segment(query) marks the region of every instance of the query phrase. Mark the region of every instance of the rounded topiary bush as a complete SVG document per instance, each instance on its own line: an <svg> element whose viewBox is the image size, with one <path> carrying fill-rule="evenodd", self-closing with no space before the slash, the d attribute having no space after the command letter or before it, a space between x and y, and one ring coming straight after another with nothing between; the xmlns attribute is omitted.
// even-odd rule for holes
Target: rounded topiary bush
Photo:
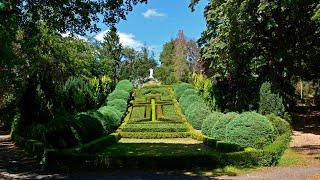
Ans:
<svg viewBox="0 0 320 180"><path fill-rule="evenodd" d="M104 106L100 108L97 110L103 114L105 118L104 122L102 122L102 124L106 130L108 127L112 127L112 129L116 127L120 124L122 115L122 113L118 110L113 107L109 106Z"/></svg>
<svg viewBox="0 0 320 180"><path fill-rule="evenodd" d="M174 85L174 89L177 99L181 99L180 98L185 90L189 89L193 89L193 86L191 84L187 83L180 83L176 85Z"/></svg>
<svg viewBox="0 0 320 180"><path fill-rule="evenodd" d="M125 100L121 99L115 99L111 101L109 101L107 102L107 106L109 106L113 107L118 110L123 114L125 111L126 113L127 107L127 102Z"/></svg>
<svg viewBox="0 0 320 180"><path fill-rule="evenodd" d="M200 96L196 95L190 95L188 96L183 96L181 97L179 102L180 106L184 112L187 110L188 106L194 102L203 102L203 100Z"/></svg>
<svg viewBox="0 0 320 180"><path fill-rule="evenodd" d="M225 138L226 128L229 123L233 120L239 116L239 114L234 112L229 112L231 113L224 114L224 115L219 117L218 119L214 124L210 130L210 137L211 137L217 140L223 140L224 142Z"/></svg>
<svg viewBox="0 0 320 180"><path fill-rule="evenodd" d="M107 100L110 101L117 99L122 99L126 101L128 101L128 100L130 96L131 95L127 92L123 90L114 90L113 92L108 95Z"/></svg>
<svg viewBox="0 0 320 180"><path fill-rule="evenodd" d="M220 112L212 112L212 113L208 115L205 119L202 124L201 129L202 134L203 134L210 137L211 133L211 130L214 124L223 116L224 116L224 114Z"/></svg>
<svg viewBox="0 0 320 180"><path fill-rule="evenodd" d="M133 88L133 84L128 80L122 80L117 83L119 84L117 84L115 89L118 90L122 90L126 91L130 93L131 92Z"/></svg>
<svg viewBox="0 0 320 180"><path fill-rule="evenodd" d="M75 129L80 137L81 143L86 143L93 140L98 138L102 136L106 132L102 124L105 118L103 114L97 111L91 111L89 112L85 112L79 113L75 116L76 122L76 126L74 126ZM105 129L109 129L111 128L107 128Z"/></svg>
<svg viewBox="0 0 320 180"><path fill-rule="evenodd" d="M290 124L285 120L280 117L277 116L273 114L271 114L266 116L267 118L272 124L274 128L278 135L281 135L285 133L290 133L291 131Z"/></svg>
<svg viewBox="0 0 320 180"><path fill-rule="evenodd" d="M179 99L180 102L180 99L184 96L197 95L198 93L196 90L192 89L186 89L183 93L181 97Z"/></svg>
<svg viewBox="0 0 320 180"><path fill-rule="evenodd" d="M260 149L267 145L271 144L275 137L275 132L272 124L268 121L266 117L262 115L255 112L246 112L241 114L227 125L226 131L225 138L227 142L237 144L243 147L251 147Z"/></svg>
<svg viewBox="0 0 320 180"><path fill-rule="evenodd" d="M194 128L200 130L203 122L205 119L210 113L210 112L207 108L202 106L203 107L198 107L194 109L190 109L190 111L186 112L186 117L187 119L193 127Z"/></svg>
<svg viewBox="0 0 320 180"><path fill-rule="evenodd" d="M193 109L200 107L204 107L208 109L209 109L206 104L202 101L197 101L193 102L189 105L185 111L186 113Z"/></svg>

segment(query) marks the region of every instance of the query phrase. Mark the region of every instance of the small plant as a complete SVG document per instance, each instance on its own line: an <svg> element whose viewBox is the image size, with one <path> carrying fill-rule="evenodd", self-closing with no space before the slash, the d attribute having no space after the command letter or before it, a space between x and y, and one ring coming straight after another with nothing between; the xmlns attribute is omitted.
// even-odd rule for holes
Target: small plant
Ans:
<svg viewBox="0 0 320 180"><path fill-rule="evenodd" d="M262 149L263 147L272 143L275 137L275 131L271 123L267 119L266 117L262 115L255 112L244 112L228 124L226 130L226 141L230 143L237 144L243 147L251 147L259 149Z"/></svg>

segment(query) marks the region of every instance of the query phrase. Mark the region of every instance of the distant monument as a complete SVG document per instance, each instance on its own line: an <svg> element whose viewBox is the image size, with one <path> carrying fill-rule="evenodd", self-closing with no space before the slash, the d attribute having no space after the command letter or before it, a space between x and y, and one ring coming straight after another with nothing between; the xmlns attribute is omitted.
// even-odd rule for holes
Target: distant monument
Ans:
<svg viewBox="0 0 320 180"><path fill-rule="evenodd" d="M154 71L151 67L149 70L149 75L148 79L150 80L154 80L153 73L154 75Z"/></svg>

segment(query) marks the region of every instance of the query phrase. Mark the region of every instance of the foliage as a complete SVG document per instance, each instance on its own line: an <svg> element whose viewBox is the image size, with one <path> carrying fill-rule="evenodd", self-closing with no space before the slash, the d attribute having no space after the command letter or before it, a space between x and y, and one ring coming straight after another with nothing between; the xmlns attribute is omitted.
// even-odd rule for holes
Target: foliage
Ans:
<svg viewBox="0 0 320 180"><path fill-rule="evenodd" d="M174 90L178 100L179 98L180 100L180 98L185 90L190 89L192 89L193 88L191 84L187 83L179 83L174 85Z"/></svg>
<svg viewBox="0 0 320 180"><path fill-rule="evenodd" d="M216 101L217 97L217 88L213 82L212 79L207 78L202 74L197 73L193 73L192 76L192 80L194 88L198 91L204 100L208 105L210 108L211 109L215 110L217 105Z"/></svg>
<svg viewBox="0 0 320 180"><path fill-rule="evenodd" d="M160 55L160 59L161 65L157 70L156 73L156 77L160 80L165 84L173 84L175 81L175 79L173 71L173 63L174 47L174 41L172 40L168 42L167 42L163 45L163 49Z"/></svg>
<svg viewBox="0 0 320 180"><path fill-rule="evenodd" d="M207 136L211 137L211 131L213 126L224 117L224 114L219 112L213 112L209 114L205 119L202 124L201 129L201 133ZM222 140L220 139L215 139L218 140Z"/></svg>
<svg viewBox="0 0 320 180"><path fill-rule="evenodd" d="M289 123L283 119L273 114L270 114L266 116L267 118L272 124L276 132L279 136L285 133L291 133L291 128Z"/></svg>
<svg viewBox="0 0 320 180"><path fill-rule="evenodd" d="M237 118L239 115L239 114L232 112L225 114L218 119L214 124L211 129L210 133L210 137L214 138L215 139L224 141L225 140L226 128L229 123L233 120Z"/></svg>
<svg viewBox="0 0 320 180"><path fill-rule="evenodd" d="M186 117L188 121L189 121L193 128L200 130L203 122L205 119L210 113L210 111L206 108L208 107L203 107L199 106L201 107L197 107L194 109L188 109L190 110L186 112Z"/></svg>
<svg viewBox="0 0 320 180"><path fill-rule="evenodd" d="M127 101L128 101L128 100L130 96L130 95L127 91L121 90L114 90L113 92L108 95L107 100L110 101L117 99L121 99Z"/></svg>
<svg viewBox="0 0 320 180"><path fill-rule="evenodd" d="M266 82L262 84L260 90L260 100L259 113L264 114L269 114L273 113L280 116L283 116L285 112L285 108L283 104L283 101L279 94L276 94L272 93L271 84L272 83Z"/></svg>
<svg viewBox="0 0 320 180"><path fill-rule="evenodd" d="M183 95L182 97L181 95L180 102L179 102L181 107L185 112L186 110L191 103L199 101L197 102L203 102L202 98L198 95Z"/></svg>
<svg viewBox="0 0 320 180"><path fill-rule="evenodd" d="M186 132L187 130L184 124L171 123L146 123L142 124L126 124L122 130L124 132Z"/></svg>
<svg viewBox="0 0 320 180"><path fill-rule="evenodd" d="M185 90L179 100L179 102L182 98L182 97L186 96L184 97L192 95L196 95L199 93L194 89L188 89L186 90Z"/></svg>
<svg viewBox="0 0 320 180"><path fill-rule="evenodd" d="M189 136L189 133L187 132L120 132L121 137L125 138L129 138L146 139L153 139L170 138L185 138Z"/></svg>
<svg viewBox="0 0 320 180"><path fill-rule="evenodd" d="M213 72L210 76L219 75L222 82L227 85L226 90L221 91L226 98L222 103L230 109L241 110L251 109L250 104L255 107L255 98L261 83L265 81L271 81L276 88L280 90L285 102L292 104L291 98L294 94L291 81L293 78L298 76L304 79L316 79L319 75L319 62L313 60L320 58L320 52L318 46L320 37L319 34L319 21L312 19L319 3L317 0L305 1L244 1L227 0L223 1L210 1L204 12L207 24L206 29L202 34L199 43L201 47L201 60L205 67L204 73ZM198 0L192 0L190 6L192 9Z"/></svg>
<svg viewBox="0 0 320 180"><path fill-rule="evenodd" d="M100 112L104 117L104 121L102 123L103 126L106 131L113 129L120 125L121 121L122 113L118 110L113 107L109 106L104 106L100 108L99 107L98 112Z"/></svg>
<svg viewBox="0 0 320 180"><path fill-rule="evenodd" d="M81 144L84 144L100 137L105 134L109 134L111 132L111 128L105 128L102 126L102 122L105 121L103 116L100 112L94 111L90 111L92 112L78 113L75 117L77 126L73 126L79 135L80 136Z"/></svg>
<svg viewBox="0 0 320 180"><path fill-rule="evenodd" d="M122 80L117 83L119 84L117 84L115 89L119 90L123 90L128 92L130 93L132 91L133 87L132 83L128 80Z"/></svg>
<svg viewBox="0 0 320 180"><path fill-rule="evenodd" d="M275 137L275 131L271 123L267 119L266 117L254 112L244 112L238 117L232 121L227 125L225 137L227 142L237 144L243 147L251 147L260 149L263 147L272 143Z"/></svg>
<svg viewBox="0 0 320 180"><path fill-rule="evenodd" d="M107 106L113 107L118 110L122 113L125 113L127 109L127 102L125 100L121 99L115 99L111 101L108 101Z"/></svg>

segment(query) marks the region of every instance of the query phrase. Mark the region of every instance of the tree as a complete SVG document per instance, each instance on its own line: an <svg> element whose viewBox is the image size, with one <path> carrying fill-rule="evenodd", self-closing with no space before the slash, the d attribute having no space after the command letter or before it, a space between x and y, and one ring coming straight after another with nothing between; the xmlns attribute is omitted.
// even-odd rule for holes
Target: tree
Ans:
<svg viewBox="0 0 320 180"><path fill-rule="evenodd" d="M171 40L163 45L163 49L160 55L160 59L161 65L157 70L156 73L156 77L160 79L163 83L167 84L171 84L174 82L175 82L173 66L174 50L174 40Z"/></svg>
<svg viewBox="0 0 320 180"><path fill-rule="evenodd" d="M318 1L292 1L288 2L278 1L246 1L226 0L224 1L211 1L205 9L205 17L207 22L207 26L199 41L201 48L201 61L207 65L205 71L213 71L221 76L222 81L227 82L229 89L226 91L228 98L227 102L230 108L241 110L248 110L250 105L256 106L259 86L265 81L270 81L274 87L280 91L281 95L285 97L286 104L290 103L291 96L293 95L293 89L291 83L292 77L299 76L309 80L320 76L318 69L320 64L317 61L320 57L319 43L320 39L318 28L319 28L319 22L312 20ZM193 0L190 6L192 8L199 1Z"/></svg>
<svg viewBox="0 0 320 180"><path fill-rule="evenodd" d="M109 67L111 67L111 73L107 73L110 74L115 84L119 79L119 73L120 69L121 59L122 46L120 42L120 39L117 33L117 29L113 26L104 37L104 40L103 45L101 50L102 60L104 62L106 69Z"/></svg>

